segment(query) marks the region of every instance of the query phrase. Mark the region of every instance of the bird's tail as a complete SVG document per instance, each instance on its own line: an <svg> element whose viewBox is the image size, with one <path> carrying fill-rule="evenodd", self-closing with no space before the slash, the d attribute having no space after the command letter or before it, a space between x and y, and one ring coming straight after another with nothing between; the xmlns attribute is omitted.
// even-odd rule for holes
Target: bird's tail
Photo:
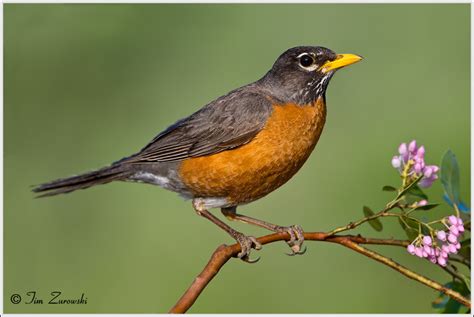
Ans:
<svg viewBox="0 0 474 317"><path fill-rule="evenodd" d="M107 167L94 171L71 177L67 178L59 179L39 185L32 190L36 193L42 193L37 197L44 197L67 193L80 189L85 189L96 185L105 184L115 180L124 180L130 173L120 164Z"/></svg>

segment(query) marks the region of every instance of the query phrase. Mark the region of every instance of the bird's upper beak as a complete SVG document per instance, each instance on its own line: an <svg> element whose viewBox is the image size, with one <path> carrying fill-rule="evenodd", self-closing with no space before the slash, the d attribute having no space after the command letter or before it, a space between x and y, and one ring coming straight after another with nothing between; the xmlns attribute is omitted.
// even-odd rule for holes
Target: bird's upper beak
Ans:
<svg viewBox="0 0 474 317"><path fill-rule="evenodd" d="M353 54L339 54L335 60L326 62L320 67L320 71L324 73L344 67L357 62L361 60L362 58L361 56Z"/></svg>

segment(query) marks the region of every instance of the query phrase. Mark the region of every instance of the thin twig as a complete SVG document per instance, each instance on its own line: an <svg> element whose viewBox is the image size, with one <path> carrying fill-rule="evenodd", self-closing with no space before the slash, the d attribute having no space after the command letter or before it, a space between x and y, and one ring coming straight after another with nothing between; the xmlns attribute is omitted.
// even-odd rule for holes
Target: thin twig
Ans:
<svg viewBox="0 0 474 317"><path fill-rule="evenodd" d="M350 230L355 228L359 226L364 223L377 218L384 217L401 217L401 214L395 213L391 213L387 212L387 208L373 215L366 217L363 218L355 222L352 222L345 226L339 227L327 233L328 235L329 236L334 235L341 232Z"/></svg>
<svg viewBox="0 0 474 317"><path fill-rule="evenodd" d="M347 239L341 243L341 244L353 250L373 259L382 263L394 269L404 275L421 283L425 285L441 292L445 294L464 305L470 308L471 304L470 300L464 297L459 293L451 289L447 288L440 284L426 277L412 271L394 261L375 252L365 248L354 242Z"/></svg>
<svg viewBox="0 0 474 317"><path fill-rule="evenodd" d="M394 261L366 248L360 246L360 244L388 245L397 246L407 246L410 242L405 240L385 239L377 239L365 238L361 236L345 235L329 235L323 232L304 233L305 241L323 241L335 243L342 245L388 266L406 276L434 289L444 293L464 305L470 307L470 301L459 293L447 288L436 282L410 270ZM239 244L235 244L228 246L222 245L217 248L206 266L174 306L171 308L170 313L185 313L194 303L203 290L229 259L236 256L241 250ZM288 233L277 233L269 235L263 236L257 239L262 245L284 240L289 240L290 237Z"/></svg>

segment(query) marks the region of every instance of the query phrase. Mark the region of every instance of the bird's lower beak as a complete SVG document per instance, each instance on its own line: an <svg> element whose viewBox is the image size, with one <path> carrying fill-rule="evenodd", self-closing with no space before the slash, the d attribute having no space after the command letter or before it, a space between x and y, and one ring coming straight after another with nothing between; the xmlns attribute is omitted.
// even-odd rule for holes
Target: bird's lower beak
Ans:
<svg viewBox="0 0 474 317"><path fill-rule="evenodd" d="M361 56L353 54L339 54L336 59L332 61L328 61L325 63L320 67L320 71L324 73L344 67L360 61L362 58Z"/></svg>

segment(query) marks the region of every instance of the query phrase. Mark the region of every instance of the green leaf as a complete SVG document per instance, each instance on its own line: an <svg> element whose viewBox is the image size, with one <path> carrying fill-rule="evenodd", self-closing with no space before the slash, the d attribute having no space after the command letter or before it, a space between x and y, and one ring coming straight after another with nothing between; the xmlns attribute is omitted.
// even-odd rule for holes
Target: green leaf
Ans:
<svg viewBox="0 0 474 317"><path fill-rule="evenodd" d="M459 195L459 168L457 160L454 154L450 149L444 155L442 159L441 166L441 181L445 191L449 198L454 204L459 205L460 200Z"/></svg>
<svg viewBox="0 0 474 317"><path fill-rule="evenodd" d="M461 278L462 277L465 284L465 286L467 289L470 295L471 291L471 281L470 277L460 273Z"/></svg>
<svg viewBox="0 0 474 317"><path fill-rule="evenodd" d="M438 206L440 204L426 204L428 205L420 206L419 206L414 209L419 210L429 210L434 208Z"/></svg>
<svg viewBox="0 0 474 317"><path fill-rule="evenodd" d="M386 185L387 186L383 186L382 190L385 191L392 192L397 190L396 188L392 186Z"/></svg>
<svg viewBox="0 0 474 317"><path fill-rule="evenodd" d="M363 206L363 212L365 216L365 217L369 217L374 215L375 213L367 206Z"/></svg>
<svg viewBox="0 0 474 317"><path fill-rule="evenodd" d="M405 232L409 240L412 241L417 238L417 237L419 233L419 228L418 223L406 217L402 216L398 219L400 224L402 228Z"/></svg>
<svg viewBox="0 0 474 317"><path fill-rule="evenodd" d="M368 221L372 228L377 231L381 231L383 230L383 226L381 222L378 218L376 218ZM365 206L363 206L363 212L366 217L369 217L374 215L374 213L369 207Z"/></svg>
<svg viewBox="0 0 474 317"><path fill-rule="evenodd" d="M408 190L410 191L407 191L407 194L423 199L427 200L428 198L428 197L421 189L418 185L415 185Z"/></svg>
<svg viewBox="0 0 474 317"><path fill-rule="evenodd" d="M461 249L460 249L458 254L463 257L468 259L470 258L471 250L471 239L469 238L462 241L461 242Z"/></svg>

